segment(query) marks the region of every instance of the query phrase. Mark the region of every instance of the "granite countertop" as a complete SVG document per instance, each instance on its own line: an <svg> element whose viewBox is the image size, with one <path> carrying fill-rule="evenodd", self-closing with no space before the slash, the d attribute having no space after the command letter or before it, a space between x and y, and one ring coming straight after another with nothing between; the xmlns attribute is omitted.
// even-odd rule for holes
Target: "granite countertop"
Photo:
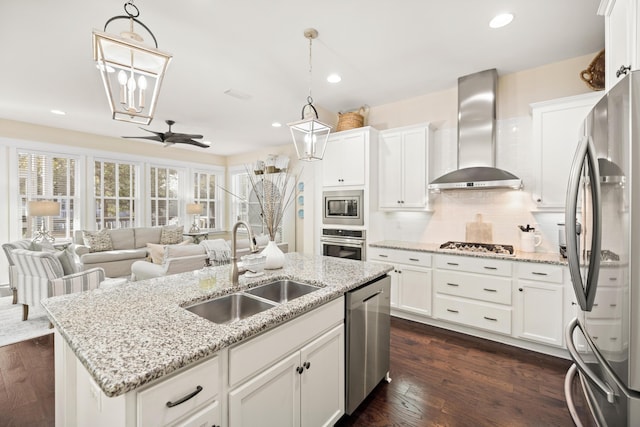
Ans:
<svg viewBox="0 0 640 427"><path fill-rule="evenodd" d="M228 346L251 337L343 295L347 291L355 288L390 271L392 266L336 258L288 253L284 269L268 271L263 276L252 278L240 277L240 287L233 287L229 280L230 266L215 267L217 282L214 288L205 290L200 288L197 277L191 272L136 282L131 282L107 288L45 299L42 303L52 323L105 394L110 397L121 395L185 366L208 357ZM218 325L182 308L195 303L242 290L280 278L293 279L320 286L319 290L242 320L225 325Z"/></svg>
<svg viewBox="0 0 640 427"><path fill-rule="evenodd" d="M567 259L561 257L560 253L531 253L516 251L514 256L508 256L496 254L480 252L467 252L444 249L440 249L440 244L389 240L370 243L370 247L407 250L422 252L426 252L475 257L502 259L516 261L533 262L560 265L568 265Z"/></svg>

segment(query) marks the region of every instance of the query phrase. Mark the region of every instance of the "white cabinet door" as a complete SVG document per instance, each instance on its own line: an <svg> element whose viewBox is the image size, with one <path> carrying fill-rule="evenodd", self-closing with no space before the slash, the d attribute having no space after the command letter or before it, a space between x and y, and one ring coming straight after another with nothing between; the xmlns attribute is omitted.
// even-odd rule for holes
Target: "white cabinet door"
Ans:
<svg viewBox="0 0 640 427"><path fill-rule="evenodd" d="M423 128L405 132L403 137L403 189L402 208L425 208L427 205L427 142L427 128Z"/></svg>
<svg viewBox="0 0 640 427"><path fill-rule="evenodd" d="M389 130L382 133L380 137L379 150L379 166L380 172L378 200L379 208L385 210L419 210L427 208L427 156L430 131L429 126L423 126Z"/></svg>
<svg viewBox="0 0 640 427"><path fill-rule="evenodd" d="M300 380L301 375L298 371L300 364L300 353L296 352L280 362L266 370L229 393L228 405L229 409L229 425L248 427L252 426L261 427L268 425L287 427L300 426Z"/></svg>
<svg viewBox="0 0 640 427"><path fill-rule="evenodd" d="M215 402L175 425L175 427L197 427L206 426L217 427L221 426L221 415L219 402L215 400Z"/></svg>
<svg viewBox="0 0 640 427"><path fill-rule="evenodd" d="M392 209L401 207L402 191L402 177L403 173L402 166L402 135L398 133L393 134L381 135L379 143L379 168L380 172L379 181L379 207Z"/></svg>
<svg viewBox="0 0 640 427"><path fill-rule="evenodd" d="M365 186L365 169L366 145L368 138L368 129L354 132L350 130L348 134L337 133L330 136L322 163L323 171L323 186L328 187L357 186Z"/></svg>
<svg viewBox="0 0 640 427"><path fill-rule="evenodd" d="M537 152L536 171L536 188L532 192L539 208L564 211L567 182L573 156L581 134L581 124L591 109L602 96L603 92L595 92L576 96L538 103L532 105L534 147Z"/></svg>
<svg viewBox="0 0 640 427"><path fill-rule="evenodd" d="M564 287L560 284L555 284L520 280L518 284L515 334L519 337L557 346L563 346L563 333Z"/></svg>
<svg viewBox="0 0 640 427"><path fill-rule="evenodd" d="M404 310L426 315L431 315L432 291L432 284L431 269L409 266L397 265L398 289L398 308Z"/></svg>
<svg viewBox="0 0 640 427"><path fill-rule="evenodd" d="M629 67L633 70L639 69L640 51L640 44L637 37L640 21L640 8L638 0L607 0L600 5L599 13L605 15L605 57L606 79L605 83L607 91L627 74L617 72L623 67Z"/></svg>
<svg viewBox="0 0 640 427"><path fill-rule="evenodd" d="M300 353L300 362L304 370L301 376L301 426L333 426L344 413L345 392L344 351L344 326L340 325L335 328L302 349Z"/></svg>

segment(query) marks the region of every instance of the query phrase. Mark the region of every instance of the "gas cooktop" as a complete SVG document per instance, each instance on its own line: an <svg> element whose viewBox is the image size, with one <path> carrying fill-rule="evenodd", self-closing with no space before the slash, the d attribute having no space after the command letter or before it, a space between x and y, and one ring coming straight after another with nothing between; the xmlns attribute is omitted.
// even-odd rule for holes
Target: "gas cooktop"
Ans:
<svg viewBox="0 0 640 427"><path fill-rule="evenodd" d="M506 245L482 243L460 242L449 241L441 245L439 249L444 249L449 250L465 252L494 254L508 256L515 256L513 245Z"/></svg>

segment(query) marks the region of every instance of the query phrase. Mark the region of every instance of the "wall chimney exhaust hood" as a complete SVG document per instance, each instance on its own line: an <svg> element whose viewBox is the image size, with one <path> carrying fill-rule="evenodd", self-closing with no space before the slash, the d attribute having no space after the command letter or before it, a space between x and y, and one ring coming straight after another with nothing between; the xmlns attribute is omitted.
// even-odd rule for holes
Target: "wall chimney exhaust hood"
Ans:
<svg viewBox="0 0 640 427"><path fill-rule="evenodd" d="M457 170L446 174L431 182L428 187L430 190L463 189L511 188L517 189L521 188L522 182L519 178L509 172L495 168L496 109L497 73L496 69L491 69L458 78L458 157Z"/></svg>

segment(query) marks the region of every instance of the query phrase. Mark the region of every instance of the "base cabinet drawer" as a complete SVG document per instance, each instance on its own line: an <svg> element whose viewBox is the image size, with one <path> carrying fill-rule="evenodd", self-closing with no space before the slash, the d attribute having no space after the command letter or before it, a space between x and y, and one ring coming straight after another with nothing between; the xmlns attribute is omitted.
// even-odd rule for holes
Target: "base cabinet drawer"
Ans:
<svg viewBox="0 0 640 427"><path fill-rule="evenodd" d="M211 427L221 427L221 416L220 403L216 401L189 417L174 425L177 427L200 427L204 426Z"/></svg>
<svg viewBox="0 0 640 427"><path fill-rule="evenodd" d="M492 305L485 303L465 300L440 294L436 294L434 305L434 315L438 318L474 327L504 334L511 334L511 308L501 307Z"/></svg>
<svg viewBox="0 0 640 427"><path fill-rule="evenodd" d="M434 286L435 292L450 295L507 305L512 304L512 282L510 278L464 273L449 271L436 270L434 273Z"/></svg>
<svg viewBox="0 0 640 427"><path fill-rule="evenodd" d="M218 398L220 394L221 385L219 379L219 358L215 357L185 372L172 377L137 393L137 404L138 426L162 426L170 424L190 413L195 413L199 407Z"/></svg>

